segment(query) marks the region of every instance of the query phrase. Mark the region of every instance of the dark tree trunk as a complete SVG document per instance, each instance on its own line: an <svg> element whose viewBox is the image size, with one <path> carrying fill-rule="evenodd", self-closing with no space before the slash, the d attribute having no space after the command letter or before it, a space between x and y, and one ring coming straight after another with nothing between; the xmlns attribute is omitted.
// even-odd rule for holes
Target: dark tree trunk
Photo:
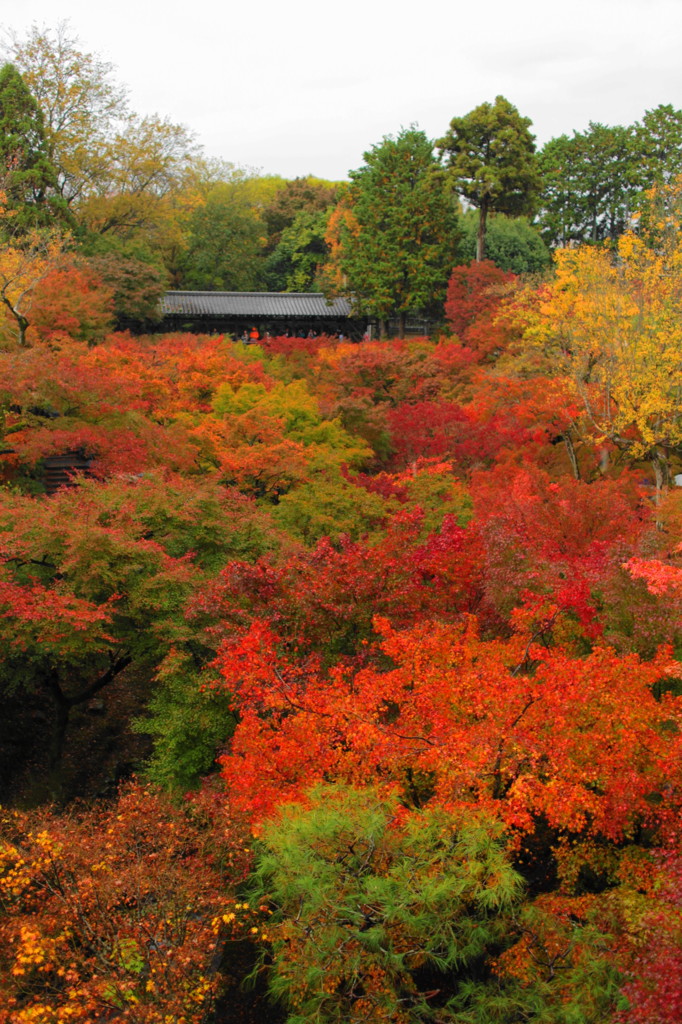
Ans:
<svg viewBox="0 0 682 1024"><path fill-rule="evenodd" d="M69 722L71 706L70 702L63 692L55 672L46 679L46 684L51 694L54 705L54 720L49 747L49 756L48 767L50 772L56 771L61 763L64 747L65 738Z"/></svg>
<svg viewBox="0 0 682 1024"><path fill-rule="evenodd" d="M479 218L476 255L476 262L481 262L485 257L485 240L487 223L488 207L488 203L485 199L481 204L479 214Z"/></svg>
<svg viewBox="0 0 682 1024"><path fill-rule="evenodd" d="M52 772L58 769L62 758L71 709L76 706L88 701L117 677L132 661L131 656L123 655L111 663L110 668L79 693L73 696L68 696L61 687L57 673L53 672L46 678L45 682L54 702L55 712L55 717L50 746L49 768Z"/></svg>

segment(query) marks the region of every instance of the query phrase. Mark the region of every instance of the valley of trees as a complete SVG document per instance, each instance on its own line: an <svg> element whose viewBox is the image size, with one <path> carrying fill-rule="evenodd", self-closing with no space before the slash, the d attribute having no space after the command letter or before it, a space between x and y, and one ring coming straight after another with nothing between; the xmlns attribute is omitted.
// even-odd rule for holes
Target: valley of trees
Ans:
<svg viewBox="0 0 682 1024"><path fill-rule="evenodd" d="M602 126L552 140L537 154L528 121L502 96L454 120L436 147L414 126L376 144L347 183L278 179L203 159L185 128L131 112L110 68L61 28L15 41L0 75L0 695L0 1023L263 1024L677 1024L682 1017L682 491L682 249L681 113L663 105L627 129ZM248 346L227 336L153 333L159 295L168 288L344 291L379 322L424 312L443 325L433 337L387 338L355 344L333 337L274 337ZM51 464L72 458L66 486L48 487Z"/></svg>

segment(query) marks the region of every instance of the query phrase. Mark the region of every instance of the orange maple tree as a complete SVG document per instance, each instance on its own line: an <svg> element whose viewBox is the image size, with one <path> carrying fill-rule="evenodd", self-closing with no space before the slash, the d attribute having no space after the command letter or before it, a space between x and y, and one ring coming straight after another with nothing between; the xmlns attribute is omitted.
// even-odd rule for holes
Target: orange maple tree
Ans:
<svg viewBox="0 0 682 1024"><path fill-rule="evenodd" d="M597 647L587 658L574 657L558 647L546 647L558 609L550 606L539 622L536 608L517 617L519 633L507 642L480 639L473 618L461 625L424 622L410 629L396 631L386 622L376 624L383 634L381 652L393 667L386 671L372 666L356 671L336 667L327 674L287 661L277 652L281 642L269 628L256 622L244 637L223 646L216 662L240 712L240 723L221 767L235 801L259 815L282 800L291 799L318 777L360 782L379 780L404 787L406 798L418 802L428 796L447 806L470 805L488 808L514 828L531 832L540 815L556 830L621 841L641 824L677 813L680 798L679 735L669 725L680 720L682 700L668 694L657 700L653 694L654 683L675 671L671 654L664 650L650 663ZM649 798L658 793L655 811Z"/></svg>
<svg viewBox="0 0 682 1024"><path fill-rule="evenodd" d="M234 888L248 872L250 854L245 830L206 798L189 808L179 808L146 786L129 785L113 806L58 815L47 810L31 812L0 811L0 962L4 979L0 999L0 1020L5 1024L28 1024L123 1018L135 1024L164 1024L170 1019L196 1024L205 1020L221 986L217 966L221 953L222 919L234 902Z"/></svg>

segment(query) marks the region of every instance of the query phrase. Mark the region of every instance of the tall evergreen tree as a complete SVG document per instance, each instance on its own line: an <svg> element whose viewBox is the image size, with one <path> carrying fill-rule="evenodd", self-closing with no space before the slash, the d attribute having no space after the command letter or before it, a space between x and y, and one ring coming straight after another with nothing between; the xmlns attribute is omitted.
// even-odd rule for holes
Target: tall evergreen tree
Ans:
<svg viewBox="0 0 682 1024"><path fill-rule="evenodd" d="M682 112L668 103L645 112L641 120L630 126L609 126L591 122L585 131L552 138L539 153L539 163L543 179L543 188L539 221L546 240L551 245L566 246L573 242L588 243L613 242L631 226L633 214L646 210L649 203L646 193L656 186L669 185L682 171ZM667 193L658 191L657 201L665 200Z"/></svg>
<svg viewBox="0 0 682 1024"><path fill-rule="evenodd" d="M48 157L42 113L20 74L14 65L7 63L0 70L0 185L4 191L7 211L11 213L11 234L18 236L32 228L48 226L61 211L56 195L56 172Z"/></svg>
<svg viewBox="0 0 682 1024"><path fill-rule="evenodd" d="M636 198L644 187L641 156L635 144L632 128L591 123L584 133L574 132L572 137L563 135L548 141L538 157L543 180L543 191L540 220L546 240L551 244L565 246L573 241L598 243L608 238L614 240L623 233L637 204Z"/></svg>
<svg viewBox="0 0 682 1024"><path fill-rule="evenodd" d="M404 334L406 316L410 312L434 310L444 297L447 280L453 264L459 236L457 211L443 173L433 153L433 144L422 131L410 126L395 137L387 136L364 155L365 166L350 172L351 184L343 203L343 216L331 216L329 235L333 259L355 301L358 312L377 317L385 329L385 321L392 316L399 317L399 334Z"/></svg>
<svg viewBox="0 0 682 1024"><path fill-rule="evenodd" d="M682 173L682 110L677 110L670 104L661 104L656 108L646 111L640 122L635 123L633 130L638 182L643 189L649 189L657 185L669 185L671 181Z"/></svg>
<svg viewBox="0 0 682 1024"><path fill-rule="evenodd" d="M446 159L456 192L479 210L479 225L476 259L480 262L485 256L485 238L488 213L497 212L515 216L531 214L540 185L540 179L535 154L535 139L530 131L531 119L521 116L516 108L502 96L497 96L494 104L483 103L465 116L452 118L448 132L437 144Z"/></svg>

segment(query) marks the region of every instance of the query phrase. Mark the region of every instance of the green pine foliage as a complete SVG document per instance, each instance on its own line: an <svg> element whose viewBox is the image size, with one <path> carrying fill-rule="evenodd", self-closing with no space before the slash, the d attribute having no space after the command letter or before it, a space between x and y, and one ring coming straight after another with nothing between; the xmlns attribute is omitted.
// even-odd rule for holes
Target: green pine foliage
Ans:
<svg viewBox="0 0 682 1024"><path fill-rule="evenodd" d="M441 1021L459 1019L448 1012L443 995L454 978L478 978L494 954L504 946L511 915L522 899L522 881L508 861L499 827L479 815L463 823L441 808L428 809L403 821L397 799L383 797L373 791L329 786L312 791L309 809L287 805L263 830L254 897L275 907L269 931L273 932L270 986L273 997L289 1006L288 1024L347 1022L364 1020ZM433 989L443 989L437 999Z"/></svg>
<svg viewBox="0 0 682 1024"><path fill-rule="evenodd" d="M541 184L535 153L535 140L530 131L531 119L521 116L516 108L502 96L497 96L494 104L483 103L466 115L452 119L448 133L437 144L444 155L455 191L479 211L479 227L476 258L480 262L485 256L486 231L488 214L497 212L516 216L532 213Z"/></svg>
<svg viewBox="0 0 682 1024"><path fill-rule="evenodd" d="M466 816L432 806L407 814L395 796L339 784L320 786L310 792L305 805L286 805L262 828L251 896L272 911L267 927L271 948L260 967L267 970L271 996L288 1009L287 1024L350 1024L380 1020L420 1024L603 1024L613 1006L620 978L605 956L610 939L592 920L567 922L559 935L556 916L544 908L543 897L530 902L520 875L513 867L502 827L480 810ZM532 947L531 971L505 964L505 952L525 937Z"/></svg>
<svg viewBox="0 0 682 1024"><path fill-rule="evenodd" d="M677 177L682 169L682 112L669 104L663 104L644 113L640 121L628 126L608 125L590 122L586 131L563 134L548 141L539 154L539 164L543 180L540 215L540 224L546 241L553 246L566 246L573 243L594 243L613 242L631 226L633 219L649 201L648 192L656 186L667 185Z"/></svg>
<svg viewBox="0 0 682 1024"><path fill-rule="evenodd" d="M643 187L635 182L640 172L641 154L634 145L633 129L617 126L611 127L592 122L584 133L574 132L572 136L563 135L549 141L538 156L543 179L541 222L545 238L550 244L564 246L577 242L602 242L608 238L614 240L626 229L637 204L636 197Z"/></svg>
<svg viewBox="0 0 682 1024"><path fill-rule="evenodd" d="M8 62L0 70L0 189L5 191L8 211L11 215L9 233L16 237L33 228L53 226L55 219L65 215L65 209L58 199L56 171L49 160L42 113L16 67Z"/></svg>

